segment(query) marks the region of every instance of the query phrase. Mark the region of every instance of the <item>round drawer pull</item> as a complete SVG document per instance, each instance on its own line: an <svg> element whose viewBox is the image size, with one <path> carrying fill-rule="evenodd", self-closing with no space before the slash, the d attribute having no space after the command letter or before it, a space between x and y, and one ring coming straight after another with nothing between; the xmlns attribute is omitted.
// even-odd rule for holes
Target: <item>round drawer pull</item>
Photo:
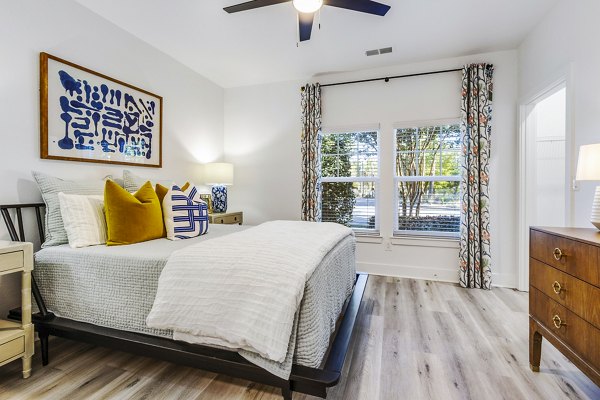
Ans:
<svg viewBox="0 0 600 400"><path fill-rule="evenodd" d="M558 281L554 281L554 283L552 285L553 290L555 294L560 294L562 290L563 290L561 285Z"/></svg>
<svg viewBox="0 0 600 400"><path fill-rule="evenodd" d="M555 248L553 252L553 257L554 255L555 260L560 261L564 254L563 253L561 249L557 247L558 248Z"/></svg>
<svg viewBox="0 0 600 400"><path fill-rule="evenodd" d="M561 319L558 315L554 315L553 320L552 318L555 327L558 329L562 328L560 327L566 325Z"/></svg>

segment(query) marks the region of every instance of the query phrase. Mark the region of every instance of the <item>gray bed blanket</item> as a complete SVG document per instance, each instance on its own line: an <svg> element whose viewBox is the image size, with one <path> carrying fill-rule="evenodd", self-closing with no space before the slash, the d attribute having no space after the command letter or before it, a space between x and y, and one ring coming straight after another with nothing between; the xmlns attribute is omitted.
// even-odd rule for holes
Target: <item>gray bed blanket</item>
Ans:
<svg viewBox="0 0 600 400"><path fill-rule="evenodd" d="M36 253L34 274L41 292L49 309L59 316L110 328L172 338L172 331L149 328L146 324L146 317L150 311L156 294L159 276L172 252L198 242L225 235L246 228L232 225L211 225L209 234L197 238L179 241L160 239L134 245L109 247L101 246L73 249L66 245L46 248ZM349 237L340 242L323 260L307 282L297 321L297 333L292 345L295 345L294 363L310 367L319 367L325 354L341 308L339 299L346 299L352 290L355 276L355 238ZM269 371L273 366L261 364L260 360L251 360Z"/></svg>

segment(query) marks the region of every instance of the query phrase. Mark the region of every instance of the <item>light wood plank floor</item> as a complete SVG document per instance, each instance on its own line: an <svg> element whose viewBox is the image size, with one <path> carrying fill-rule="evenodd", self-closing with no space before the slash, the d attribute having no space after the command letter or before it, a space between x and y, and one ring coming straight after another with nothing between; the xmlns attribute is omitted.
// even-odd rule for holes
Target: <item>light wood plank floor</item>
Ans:
<svg viewBox="0 0 600 400"><path fill-rule="evenodd" d="M338 386L330 390L328 398L337 400L376 399L600 399L600 390L549 344L544 342L540 374L531 372L528 366L528 337L527 294L511 290L495 288L491 291L465 290L452 284L371 276L361 309L355 338L347 361L345 377ZM0 399L243 399L268 400L281 398L277 389L180 366L57 338L51 340L50 365L42 368L38 353L35 358L32 378L21 380L19 362L0 368ZM316 400L308 395L294 394L294 400Z"/></svg>

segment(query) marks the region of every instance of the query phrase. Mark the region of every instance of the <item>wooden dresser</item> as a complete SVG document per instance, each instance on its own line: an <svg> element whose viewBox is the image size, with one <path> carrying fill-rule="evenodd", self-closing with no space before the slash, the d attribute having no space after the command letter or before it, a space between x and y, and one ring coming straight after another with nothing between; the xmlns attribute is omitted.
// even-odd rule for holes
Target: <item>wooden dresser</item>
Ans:
<svg viewBox="0 0 600 400"><path fill-rule="evenodd" d="M530 339L530 366L533 371L539 371L541 352L542 337L545 338L568 358L600 387L600 233L595 229L571 228L530 228Z"/></svg>

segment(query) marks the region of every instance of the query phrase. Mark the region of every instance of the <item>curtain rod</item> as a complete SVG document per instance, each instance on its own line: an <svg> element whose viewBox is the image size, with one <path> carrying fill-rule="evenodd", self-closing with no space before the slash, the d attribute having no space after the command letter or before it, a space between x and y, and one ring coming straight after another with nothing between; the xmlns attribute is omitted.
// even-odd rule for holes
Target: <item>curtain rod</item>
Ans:
<svg viewBox="0 0 600 400"><path fill-rule="evenodd" d="M388 82L392 79L396 79L403 78L421 76L439 74L443 73L458 72L463 70L461 67L456 69L452 69L436 71L432 71L426 72L409 74L377 78L368 79L351 81L341 82L326 84L321 85L321 87L327 87L344 85L351 84L370 82L382 80ZM304 90L304 86L300 89Z"/></svg>

